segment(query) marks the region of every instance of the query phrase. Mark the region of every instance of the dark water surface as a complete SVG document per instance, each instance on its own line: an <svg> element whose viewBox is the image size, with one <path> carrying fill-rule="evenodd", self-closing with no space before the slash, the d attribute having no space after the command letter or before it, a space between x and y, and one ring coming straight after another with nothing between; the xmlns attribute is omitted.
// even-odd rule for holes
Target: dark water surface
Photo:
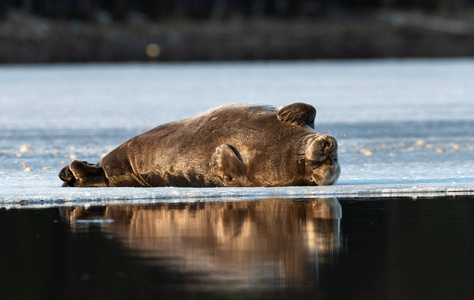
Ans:
<svg viewBox="0 0 474 300"><path fill-rule="evenodd" d="M222 298L243 299L319 299L473 299L474 293L474 197L449 198L345 199L272 199L241 201L155 204L149 205L122 205L11 210L0 209L0 299L218 299Z"/></svg>

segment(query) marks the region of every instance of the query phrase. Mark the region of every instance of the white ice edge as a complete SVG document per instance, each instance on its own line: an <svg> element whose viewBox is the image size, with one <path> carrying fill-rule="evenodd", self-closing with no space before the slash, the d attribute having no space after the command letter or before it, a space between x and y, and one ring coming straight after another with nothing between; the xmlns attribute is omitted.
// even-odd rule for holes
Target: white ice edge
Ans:
<svg viewBox="0 0 474 300"><path fill-rule="evenodd" d="M255 200L269 198L350 198L359 199L363 198L418 197L440 197L451 196L474 195L474 183L452 183L420 183L412 184L408 183L386 184L338 184L333 186L313 187L223 188L177 188L173 187L151 188L30 188L10 188L6 196L0 195L0 208L31 208L85 205L107 205L161 203L182 203L212 201L232 201Z"/></svg>

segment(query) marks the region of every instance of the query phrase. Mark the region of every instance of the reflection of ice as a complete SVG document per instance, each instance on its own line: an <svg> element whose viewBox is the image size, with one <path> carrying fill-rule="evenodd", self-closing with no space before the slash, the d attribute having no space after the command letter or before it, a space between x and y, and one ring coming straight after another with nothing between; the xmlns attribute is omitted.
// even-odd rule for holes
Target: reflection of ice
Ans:
<svg viewBox="0 0 474 300"><path fill-rule="evenodd" d="M358 181L341 181L338 185L323 187L290 187L268 188L99 188L62 189L58 187L37 188L33 187L25 188L6 188L1 192L5 194L0 196L0 207L13 208L32 208L58 206L69 206L77 204L90 205L101 205L139 203L146 204L152 203L197 202L217 202L229 199L239 201L243 199L281 198L348 197L423 197L469 195L474 195L474 188L471 180L457 182L433 181L411 181L400 182L360 180ZM14 178L21 184L21 178Z"/></svg>
<svg viewBox="0 0 474 300"><path fill-rule="evenodd" d="M472 133L474 112L472 76L474 59L457 60L429 60L273 63L209 64L46 66L0 67L0 207L71 205L75 203L109 203L126 200L173 201L179 198L196 199L216 199L220 197L256 198L269 197L398 196L474 194L474 137ZM97 162L101 156L128 139L158 124L194 115L210 108L231 102L265 103L280 106L295 101L309 102L317 108L316 130L333 134L340 143L339 159L342 171L338 185L329 187L266 189L112 189L61 189L57 172L74 158Z"/></svg>
<svg viewBox="0 0 474 300"><path fill-rule="evenodd" d="M340 249L340 229L341 207L336 199L314 199L302 200L265 199L257 201L223 202L209 202L193 204L167 204L148 206L125 205L109 206L105 208L91 207L87 209L82 206L70 208L61 208L62 217L69 222L74 230L84 230L95 224L118 238L128 247L135 250L138 255L148 258L151 263L184 273L199 273L200 280L205 284L226 283L233 289L253 287L262 287L276 280L282 285L300 285L317 278L317 265L328 262L327 257ZM113 220L113 222L100 222L100 220Z"/></svg>

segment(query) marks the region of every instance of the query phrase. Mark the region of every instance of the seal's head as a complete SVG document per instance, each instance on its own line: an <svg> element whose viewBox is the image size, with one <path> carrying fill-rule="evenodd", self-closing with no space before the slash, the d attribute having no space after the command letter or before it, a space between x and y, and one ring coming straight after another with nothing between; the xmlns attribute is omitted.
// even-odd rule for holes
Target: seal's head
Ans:
<svg viewBox="0 0 474 300"><path fill-rule="evenodd" d="M319 186L335 184L340 174L340 167L338 161L337 149L338 147L336 139L334 137L327 135L316 134L307 136L303 140L298 155L298 161L301 165L304 161L305 177Z"/></svg>

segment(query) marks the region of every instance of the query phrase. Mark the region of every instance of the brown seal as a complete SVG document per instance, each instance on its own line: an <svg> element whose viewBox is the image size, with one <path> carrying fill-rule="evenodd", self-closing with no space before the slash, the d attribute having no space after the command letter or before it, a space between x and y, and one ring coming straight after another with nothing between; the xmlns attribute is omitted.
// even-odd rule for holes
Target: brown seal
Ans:
<svg viewBox="0 0 474 300"><path fill-rule="evenodd" d="M108 154L96 165L74 159L69 166L62 169L59 175L65 186L84 187L118 187L122 186L143 187L177 186L182 187L220 187L318 185L333 185L339 177L340 171L337 156L337 142L333 137L315 132L313 128L316 111L313 106L302 103L296 103L277 109L271 106L239 105L230 105L219 107L194 117L161 125L131 139Z"/></svg>

